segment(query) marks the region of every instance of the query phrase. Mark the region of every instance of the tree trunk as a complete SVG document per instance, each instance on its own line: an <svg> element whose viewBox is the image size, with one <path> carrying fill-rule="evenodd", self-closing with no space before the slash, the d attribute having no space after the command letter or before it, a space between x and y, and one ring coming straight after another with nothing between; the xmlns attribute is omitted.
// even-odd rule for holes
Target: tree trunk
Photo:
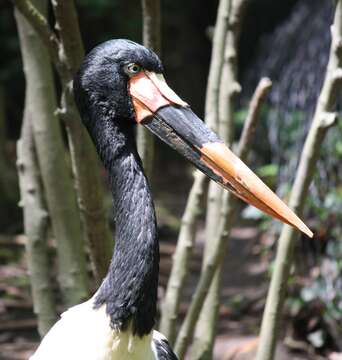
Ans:
<svg viewBox="0 0 342 360"><path fill-rule="evenodd" d="M143 20L143 45L151 49L160 56L161 50L161 23L160 0L142 0ZM154 137L149 131L142 126L138 126L137 133L137 139L138 151L143 163L145 172L148 178L151 180L154 154Z"/></svg>
<svg viewBox="0 0 342 360"><path fill-rule="evenodd" d="M78 19L74 1L52 0L53 7L56 19L56 24L60 37L60 58L66 65L68 72L66 77L61 76L63 91L60 112L66 126L71 155L74 176L76 183L78 204L80 209L85 233L90 252L91 263L98 286L107 273L113 249L113 237L110 231L104 199L104 189L100 174L100 164L94 146L87 132L83 126L70 88L73 76L78 71L84 56L84 50L79 28Z"/></svg>
<svg viewBox="0 0 342 360"><path fill-rule="evenodd" d="M77 14L73 0L65 1L54 0L53 5L59 37L50 27L46 18L29 0L13 0L14 4L40 36L59 75L63 91L59 113L65 124L67 130L73 169L77 190L77 198L90 250L90 254L96 279L99 283L107 271L112 251L112 237L105 214L103 185L100 177L99 162L93 145L81 122L72 94L72 85L73 77L83 58L84 52L77 20Z"/></svg>
<svg viewBox="0 0 342 360"><path fill-rule="evenodd" d="M17 144L17 164L21 194L21 206L23 207L24 221L24 227L27 238L26 246L27 264L29 272L33 302L34 311L38 320L38 330L41 337L44 336L55 322L57 317L50 277L50 265L48 255L47 239L48 227L48 213L46 209L41 181L35 149L32 126L31 122L34 111L33 102L28 91L26 97L21 137Z"/></svg>
<svg viewBox="0 0 342 360"><path fill-rule="evenodd" d="M32 116L32 125L36 150L49 212L54 233L56 238L58 255L58 276L64 300L66 306L71 306L85 299L88 294L88 282L85 261L85 255L79 214L77 206L75 191L72 180L66 161L65 152L60 125L55 114L56 106L56 98L52 71L47 51L39 37L26 20L19 12L15 10L15 15L18 28L27 87L27 91L30 95L30 108L34 109ZM43 0L36 0L35 4L44 14L47 10L47 3Z"/></svg>
<svg viewBox="0 0 342 360"><path fill-rule="evenodd" d="M289 205L300 218L303 214L303 210L309 187L316 169L316 164L319 157L321 147L328 128L335 123L338 115L335 111L337 97L341 89L342 83L342 0L338 0L335 13L334 22L331 28L332 39L328 64L324 82L317 103L311 127L307 136L301 156L292 191L290 196ZM292 258L294 243L298 235L297 229L284 224L279 240L274 269L265 307L261 328L259 345L256 360L273 360L281 314L286 292L286 287L292 262Z"/></svg>

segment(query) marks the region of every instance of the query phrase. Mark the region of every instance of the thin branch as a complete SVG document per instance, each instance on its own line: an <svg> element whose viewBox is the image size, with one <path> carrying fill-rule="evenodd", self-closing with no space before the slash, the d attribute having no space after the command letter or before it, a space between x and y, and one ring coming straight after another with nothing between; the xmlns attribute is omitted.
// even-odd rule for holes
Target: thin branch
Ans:
<svg viewBox="0 0 342 360"><path fill-rule="evenodd" d="M259 120L261 107L267 95L270 91L272 86L272 81L268 78L262 78L259 82L256 88L249 105L248 111L242 132L240 137L238 149L237 153L241 160L245 161L248 155L248 151L249 151L253 141L253 137Z"/></svg>
<svg viewBox="0 0 342 360"><path fill-rule="evenodd" d="M231 0L220 0L217 15L213 39L212 54L207 86L205 109L205 121L213 130L217 130L219 119L219 93L220 81L222 73L223 60L224 56L226 34L228 26L229 11L231 4Z"/></svg>
<svg viewBox="0 0 342 360"><path fill-rule="evenodd" d="M51 0L51 1L56 19L56 24L55 26L61 40L59 57L64 60L70 73L71 74L75 74L78 70L84 57L84 49L80 31L78 17L74 1L72 0L64 1L66 0Z"/></svg>
<svg viewBox="0 0 342 360"><path fill-rule="evenodd" d="M247 157L245 153L248 149L248 143L251 143L252 137L254 136L257 123L257 118L259 115L261 106L265 98L269 92L272 86L272 83L270 79L265 77L261 79L254 93L251 101L249 106L248 113L246 118L244 127L240 137L239 146L239 156L243 159Z"/></svg>
<svg viewBox="0 0 342 360"><path fill-rule="evenodd" d="M229 192L224 192L222 199L222 206L220 211L216 237L213 241L217 245L209 255L201 273L200 279L198 284L189 309L178 335L175 347L176 352L180 358L183 358L185 354L187 346L192 336L196 322L216 272L221 264L225 254L225 242L234 221L236 210L237 199ZM243 133L247 134L254 129L258 120L258 112L254 112L254 115L249 122L245 122ZM247 154L246 148L250 148L252 137L248 135L247 137L248 141L239 144L240 152ZM263 97L258 97L261 102ZM260 110L260 105L256 107ZM252 97L255 98L256 94Z"/></svg>
<svg viewBox="0 0 342 360"><path fill-rule="evenodd" d="M143 42L144 46L148 47L159 55L161 54L161 7L160 0L142 0L143 18Z"/></svg>
<svg viewBox="0 0 342 360"><path fill-rule="evenodd" d="M108 224L104 202L104 190L100 175L100 167L98 158L90 137L83 126L76 106L71 88L72 80L84 57L84 52L74 0L53 0L53 6L56 22L56 28L60 37L60 58L64 63L69 72L65 78L61 77L62 87L61 107L60 113L66 127L69 143L73 170L77 191L77 198L87 242L90 252L90 258L94 274L98 284L102 281L107 272L113 248L113 240Z"/></svg>
<svg viewBox="0 0 342 360"><path fill-rule="evenodd" d="M142 0L143 33L143 45L151 49L160 56L161 52L161 7L160 0ZM147 129L140 125L137 130L137 141L138 151L143 163L145 172L148 178L151 180L154 155L154 136Z"/></svg>
<svg viewBox="0 0 342 360"><path fill-rule="evenodd" d="M190 260L193 248L195 238L197 221L201 211L200 203L204 194L204 184L208 178L200 171L195 171L193 185L190 191L185 210L181 222L181 226L178 237L176 250L173 256L173 264L167 287L165 296L162 307L162 316L160 326L160 330L167 338L171 345L174 343L177 318L181 295L188 273Z"/></svg>
<svg viewBox="0 0 342 360"><path fill-rule="evenodd" d="M237 96L242 90L237 78L238 57L237 46L241 22L243 5L247 2L244 0L232 0L230 5L229 14L229 24L226 35L222 74L221 78L219 96L219 122L218 131L221 139L230 147L234 138L234 115L235 101ZM191 356L194 360L212 357L213 347L217 326L216 326L219 309L221 274L221 265L216 272L196 326ZM220 210L221 212L223 194L224 190L218 184L211 182L209 186L208 195L207 206L206 227L204 257L203 263L205 264L211 253L219 244L215 243L213 239L219 239L217 232Z"/></svg>
<svg viewBox="0 0 342 360"><path fill-rule="evenodd" d="M302 216L306 197L307 197L309 186L311 182L316 168L316 164L319 157L322 144L328 128L336 122L337 116L335 112L337 95L341 92L342 80L342 0L338 0L331 32L332 36L330 52L325 79L317 103L311 127L304 145L289 202L289 206L296 212L298 216ZM283 227L280 237L275 261L275 265L265 307L260 334L260 339L256 360L273 360L282 309L285 297L287 281L291 266L294 243L298 235L297 231L287 225Z"/></svg>
<svg viewBox="0 0 342 360"><path fill-rule="evenodd" d="M24 226L27 237L25 244L27 256L27 264L30 276L30 280L34 311L37 317L39 334L43 337L48 331L57 319L57 316L50 276L50 262L48 256L47 240L48 226L48 213L45 206L44 197L44 192L41 181L39 171L39 167L35 151L33 133L31 121L32 115L32 107L28 98L28 94L26 94L25 106L21 136L17 143L17 165L21 196L20 204L23 208Z"/></svg>
<svg viewBox="0 0 342 360"><path fill-rule="evenodd" d="M58 39L55 33L51 29L49 25L45 16L34 6L30 0L12 0L14 5L20 12L29 22L40 36L47 48L51 58L51 60L56 67L57 70L62 73L65 73L64 65L62 63L59 58L59 48L60 44Z"/></svg>
<svg viewBox="0 0 342 360"><path fill-rule="evenodd" d="M85 255L81 224L73 181L64 155L65 151L60 125L54 112L57 107L52 68L47 50L36 31L22 14L16 9L15 13L17 22L27 87L26 91L30 94L30 106L34 108L34 117L32 125L37 154L53 230L56 238L58 255L58 275L59 281L66 306L71 306L85 299L88 294L88 279L85 262ZM35 0L35 6L44 9L44 0Z"/></svg>
<svg viewBox="0 0 342 360"><path fill-rule="evenodd" d="M229 27L226 35L222 74L220 82L218 132L222 140L230 147L234 136L234 120L233 115L236 95L240 92L241 88L236 78L237 56L237 52L235 46L234 35L230 26ZM219 295L220 271L217 271L214 277L208 293L196 324L193 342L191 349L191 356L194 360L212 357L213 345L216 332L216 328L219 306ZM219 239L217 232L219 222L224 189L212 180L209 184L207 199L207 209L205 227L205 243L202 270L206 265L211 253L219 245L214 241ZM229 16L230 18L234 1L232 0Z"/></svg>
<svg viewBox="0 0 342 360"><path fill-rule="evenodd" d="M179 332L174 349L180 359L185 357L186 350L191 338L200 312L214 276L218 265L224 257L224 253L217 247L208 259L203 269L191 303L184 321ZM220 215L219 227L218 228L218 233L223 234L228 222L232 218L229 216L229 210L227 206L223 206ZM224 194L224 200L230 194L226 192ZM216 238L214 242L219 242Z"/></svg>
<svg viewBox="0 0 342 360"><path fill-rule="evenodd" d="M195 229L188 233L185 223L182 223L176 249L177 256L174 257L171 275L167 288L165 299L162 308L161 331L170 339L172 345L175 335L175 328L181 294L185 283L189 267L189 262L195 237ZM227 28L228 14L230 4L230 0L220 0L217 16L215 30L210 67L208 78L206 97L206 106L205 111L207 124L213 128L218 127L218 111L219 101L218 92L220 84L221 75L225 42L225 36ZM187 216L191 216L195 228L198 215L198 211L190 205L193 200L192 194L197 193L202 193L203 189L204 181L199 179L204 175L196 175L190 194L188 198L185 212ZM178 266L183 270L177 272ZM187 237L182 235L187 233ZM177 274L180 276L177 280Z"/></svg>

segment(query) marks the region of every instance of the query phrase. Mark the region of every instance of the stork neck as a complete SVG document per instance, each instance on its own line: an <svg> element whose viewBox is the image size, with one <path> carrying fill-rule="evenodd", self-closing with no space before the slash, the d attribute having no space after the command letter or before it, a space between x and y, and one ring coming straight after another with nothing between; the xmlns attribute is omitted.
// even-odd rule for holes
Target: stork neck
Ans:
<svg viewBox="0 0 342 360"><path fill-rule="evenodd" d="M133 333L142 336L150 333L154 325L156 311L159 264L159 249L156 237L156 230L155 211L148 183L143 171L134 141L133 131L131 127L121 129L111 123L101 135L101 141L95 141L99 153L108 171L113 198L116 224L114 253L108 273L99 290L95 300L95 307L105 304L111 320L111 327L123 330L131 326Z"/></svg>

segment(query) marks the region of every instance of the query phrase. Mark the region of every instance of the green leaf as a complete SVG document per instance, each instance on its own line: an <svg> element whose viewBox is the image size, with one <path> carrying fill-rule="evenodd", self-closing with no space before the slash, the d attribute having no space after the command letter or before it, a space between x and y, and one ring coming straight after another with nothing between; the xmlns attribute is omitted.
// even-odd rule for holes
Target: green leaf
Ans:
<svg viewBox="0 0 342 360"><path fill-rule="evenodd" d="M274 164L269 164L261 167L257 170L258 175L261 177L274 177L278 175L279 168L278 165Z"/></svg>

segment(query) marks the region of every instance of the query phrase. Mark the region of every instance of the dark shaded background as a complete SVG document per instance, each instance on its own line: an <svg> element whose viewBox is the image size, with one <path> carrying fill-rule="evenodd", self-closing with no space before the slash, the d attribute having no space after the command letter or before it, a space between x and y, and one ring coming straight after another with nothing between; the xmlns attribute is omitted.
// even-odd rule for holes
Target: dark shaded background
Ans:
<svg viewBox="0 0 342 360"><path fill-rule="evenodd" d="M203 114L204 97L211 49L211 42L206 33L207 28L215 24L217 1L189 0L184 2L179 0L173 1L162 1L162 57L165 65L168 81L192 106L196 112ZM141 6L139 1L81 0L77 2L82 35L87 52L100 42L113 38L128 38L141 43ZM2 45L0 61L0 83L6 89L8 124L9 136L13 139L18 138L19 133L24 94L24 80L22 71L19 46L11 2L2 1L0 5L0 40ZM270 31L281 21L286 17L297 0L287 0L277 3L271 0L252 0L247 12L243 28L240 45L240 69L242 74L247 67L251 66L260 37L266 32Z"/></svg>
<svg viewBox="0 0 342 360"><path fill-rule="evenodd" d="M215 24L217 5L218 1L194 1L167 0L162 2L162 58L165 66L167 79L169 83L192 107L198 115L203 116L205 91L211 50L211 41L208 35L208 29ZM113 38L128 38L141 43L141 29L142 25L140 1L100 0L81 0L77 2L80 24L86 51L88 51L101 42ZM19 138L24 99L24 90L25 86L22 68L19 45L11 2L1 1L0 6L0 41L1 45L0 68L0 86L4 91L6 105L7 129L7 138L12 142L9 146L9 152L13 163L15 158L14 141ZM253 69L256 55L260 41L264 34L270 32L287 17L296 1L292 0L285 0L279 3L269 0L251 0L246 12L239 47L240 76L242 80L248 69ZM0 229L12 232L18 232L21 226L20 211L12 203L8 203L5 209L0 207ZM170 170L177 177L180 173L171 169L187 169L185 162L163 144L157 143L157 163L161 152L163 158L169 160ZM191 181L191 177L187 176L182 181L187 185L179 190L184 197ZM246 80L246 94L251 92L255 85L256 74L252 81ZM20 220L14 226L13 219ZM266 145L265 157L269 150ZM172 167L172 161L177 162ZM254 73L259 73L260 69Z"/></svg>

